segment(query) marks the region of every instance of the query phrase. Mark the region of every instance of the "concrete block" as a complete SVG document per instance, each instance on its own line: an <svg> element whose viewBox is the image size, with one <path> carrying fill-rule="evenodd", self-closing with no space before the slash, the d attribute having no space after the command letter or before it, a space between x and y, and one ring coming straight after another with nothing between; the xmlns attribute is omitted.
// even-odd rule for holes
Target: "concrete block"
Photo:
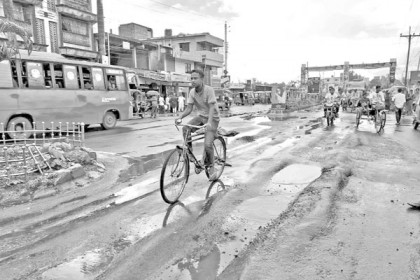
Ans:
<svg viewBox="0 0 420 280"><path fill-rule="evenodd" d="M68 169L64 169L56 172L57 176L54 181L54 186L56 186L72 180L73 179L71 171Z"/></svg>
<svg viewBox="0 0 420 280"><path fill-rule="evenodd" d="M86 173L83 167L79 164L72 165L69 169L71 173L72 178L75 179L82 177L86 174Z"/></svg>
<svg viewBox="0 0 420 280"><path fill-rule="evenodd" d="M87 152L89 156L92 160L97 160L97 153L91 149L90 148L82 147L81 150Z"/></svg>

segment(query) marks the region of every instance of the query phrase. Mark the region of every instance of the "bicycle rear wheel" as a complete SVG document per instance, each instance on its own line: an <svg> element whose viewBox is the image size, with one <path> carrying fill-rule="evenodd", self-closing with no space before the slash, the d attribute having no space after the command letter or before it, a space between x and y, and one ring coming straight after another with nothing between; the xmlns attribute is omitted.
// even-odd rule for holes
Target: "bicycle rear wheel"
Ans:
<svg viewBox="0 0 420 280"><path fill-rule="evenodd" d="M222 136L218 136L214 139L213 143L214 155L214 171L216 175L215 180L219 179L223 172L226 162L226 144ZM206 168L206 175L209 179L210 174Z"/></svg>
<svg viewBox="0 0 420 280"><path fill-rule="evenodd" d="M183 153L182 149L176 148L169 154L164 163L162 168L160 182L160 189L163 200L168 203L171 204L175 203L181 195L184 189L189 177L189 161L187 155Z"/></svg>

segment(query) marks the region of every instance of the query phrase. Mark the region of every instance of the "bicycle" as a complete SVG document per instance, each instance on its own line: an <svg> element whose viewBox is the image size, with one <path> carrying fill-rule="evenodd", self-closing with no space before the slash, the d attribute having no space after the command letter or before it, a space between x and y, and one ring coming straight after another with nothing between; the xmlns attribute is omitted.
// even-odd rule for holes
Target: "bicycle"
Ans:
<svg viewBox="0 0 420 280"><path fill-rule="evenodd" d="M381 110L380 113L377 107L373 106L372 105L372 109L375 110L375 114L372 116L369 115L370 108L364 108L360 107L360 109L356 111L356 128L358 128L362 117L362 115L367 115L368 120L370 117L374 122L376 132L379 134L383 132L386 122L386 110Z"/></svg>
<svg viewBox="0 0 420 280"><path fill-rule="evenodd" d="M205 138L203 130L205 126L196 126L188 124L175 124L176 128L180 126L186 126L190 129L199 129L195 132L192 132L190 137L188 137L188 130L186 135L184 135L183 147L179 146L172 150L164 162L161 173L160 182L160 189L163 200L167 203L171 204L176 203L184 190L189 178L190 166L190 162L195 165L195 173L200 174L204 169L207 177L209 178L209 167L206 167L202 161L198 160L188 145ZM219 179L223 172L225 165L229 165L226 162L226 144L224 139L218 132L213 140L214 156L214 160L213 167L216 174L215 181Z"/></svg>

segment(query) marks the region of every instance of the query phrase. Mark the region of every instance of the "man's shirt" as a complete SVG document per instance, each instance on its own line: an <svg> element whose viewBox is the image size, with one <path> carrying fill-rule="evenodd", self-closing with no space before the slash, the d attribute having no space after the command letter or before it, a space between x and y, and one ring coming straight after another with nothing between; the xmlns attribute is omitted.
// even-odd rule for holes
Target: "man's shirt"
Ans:
<svg viewBox="0 0 420 280"><path fill-rule="evenodd" d="M158 98L159 94L158 92L154 90L151 90L147 92L147 96L149 97L152 102L152 105L157 105Z"/></svg>
<svg viewBox="0 0 420 280"><path fill-rule="evenodd" d="M392 100L397 108L400 109L402 109L403 108L406 101L406 99L405 94L401 93L397 93L392 99Z"/></svg>
<svg viewBox="0 0 420 280"><path fill-rule="evenodd" d="M191 89L187 102L187 104L195 105L199 115L200 116L208 118L210 109L210 104L214 104L214 110L213 117L215 120L219 120L219 112L215 95L213 88L209 86L205 85L204 85L201 93L197 93L195 89L196 88Z"/></svg>
<svg viewBox="0 0 420 280"><path fill-rule="evenodd" d="M326 100L325 105L328 106L333 106L335 101L337 100L338 96L336 93L332 94L331 95L330 93L325 96L325 102Z"/></svg>
<svg viewBox="0 0 420 280"><path fill-rule="evenodd" d="M381 91L377 92L372 92L369 97L369 100L370 98L372 104L381 104L383 105L385 101L385 97L383 92Z"/></svg>

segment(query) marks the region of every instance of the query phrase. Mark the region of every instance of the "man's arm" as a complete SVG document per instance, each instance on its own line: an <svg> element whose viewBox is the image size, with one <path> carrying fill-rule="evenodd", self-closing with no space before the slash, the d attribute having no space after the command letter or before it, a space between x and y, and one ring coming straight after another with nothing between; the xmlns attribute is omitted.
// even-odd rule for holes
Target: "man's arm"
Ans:
<svg viewBox="0 0 420 280"><path fill-rule="evenodd" d="M186 109L182 114L180 117L180 119L182 119L189 115L192 111L193 109L193 105L191 104L187 104L187 108Z"/></svg>

